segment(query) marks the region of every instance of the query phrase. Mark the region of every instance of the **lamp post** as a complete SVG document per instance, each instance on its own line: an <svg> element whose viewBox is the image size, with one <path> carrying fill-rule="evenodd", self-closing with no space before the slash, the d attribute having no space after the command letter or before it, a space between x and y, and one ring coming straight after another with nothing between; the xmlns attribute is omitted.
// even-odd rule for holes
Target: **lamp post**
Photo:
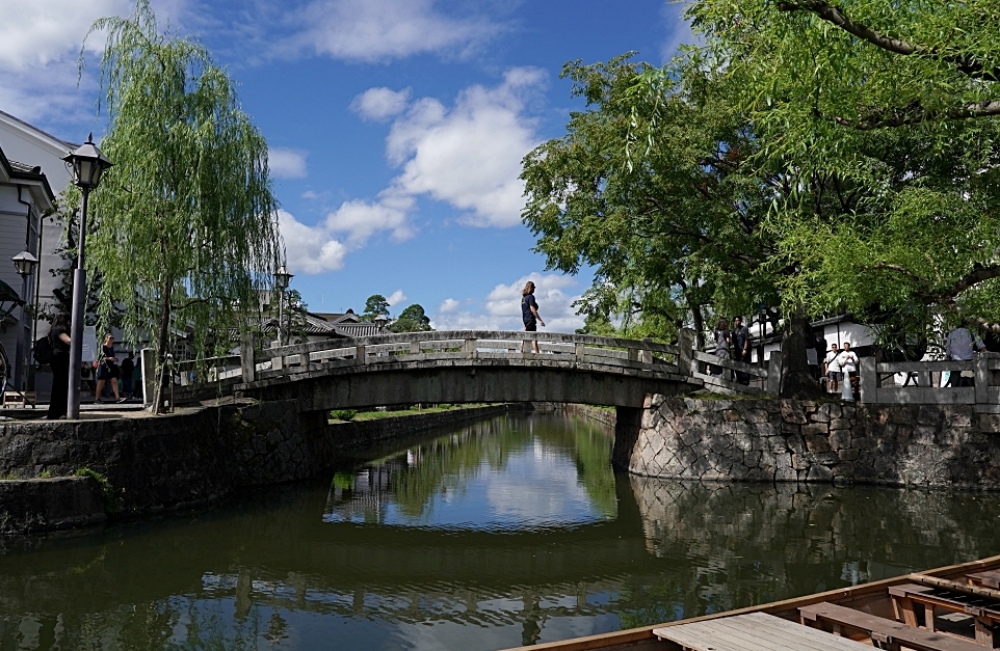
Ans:
<svg viewBox="0 0 1000 651"><path fill-rule="evenodd" d="M28 278L33 275L35 269L38 264L37 258L26 250L14 256L12 260L17 272L22 278L22 299L26 302L22 305L21 318L18 324L18 331L16 345L16 355L14 373L14 384L17 391L24 392L23 380L26 352L24 328L29 302L27 298L29 289Z"/></svg>
<svg viewBox="0 0 1000 651"><path fill-rule="evenodd" d="M294 275L289 273L284 263L275 273L275 284L279 291L279 312L278 335L278 347L283 346L283 333L284 323L283 314L284 294L289 284L291 279Z"/></svg>
<svg viewBox="0 0 1000 651"><path fill-rule="evenodd" d="M380 313L374 319L374 323L377 325L379 334L384 333L389 323L389 319L385 315Z"/></svg>
<svg viewBox="0 0 1000 651"><path fill-rule="evenodd" d="M78 252L77 263L73 276L73 298L71 318L71 337L69 371L70 375L67 396L67 418L74 419L79 418L83 334L86 297L86 277L84 262L87 211L89 192L99 185L103 171L113 165L94 144L90 133L87 142L64 158L71 170L74 184L80 188L82 193L82 202L78 238ZM56 383L60 378L52 378Z"/></svg>

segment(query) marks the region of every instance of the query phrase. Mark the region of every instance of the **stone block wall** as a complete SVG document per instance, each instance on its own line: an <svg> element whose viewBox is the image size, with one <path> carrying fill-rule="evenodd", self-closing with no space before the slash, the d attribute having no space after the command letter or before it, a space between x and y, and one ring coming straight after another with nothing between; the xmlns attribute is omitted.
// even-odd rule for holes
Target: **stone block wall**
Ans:
<svg viewBox="0 0 1000 651"><path fill-rule="evenodd" d="M1000 490L1000 423L995 415L975 414L971 406L925 405L863 405L782 400L729 400L670 398L654 394L647 396L635 442L630 446L627 465L629 471L642 476L709 481L822 482Z"/></svg>

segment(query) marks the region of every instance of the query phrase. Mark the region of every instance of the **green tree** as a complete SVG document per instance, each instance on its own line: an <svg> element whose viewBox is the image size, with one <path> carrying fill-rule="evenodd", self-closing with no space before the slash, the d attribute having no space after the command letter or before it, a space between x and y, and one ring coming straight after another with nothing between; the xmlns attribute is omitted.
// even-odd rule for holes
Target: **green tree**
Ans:
<svg viewBox="0 0 1000 651"><path fill-rule="evenodd" d="M386 298L381 295L377 294L371 296L367 299L364 311L360 317L363 321L373 322L379 316L389 318L389 304Z"/></svg>
<svg viewBox="0 0 1000 651"><path fill-rule="evenodd" d="M153 329L153 345L162 363L177 332L190 330L195 351L206 353L211 346L229 348L228 337L215 338L214 334L247 327L249 311L256 309L258 292L277 266L281 248L268 172L266 140L240 107L233 83L202 46L185 39L162 34L147 0L138 0L130 18L110 17L97 20L90 31L107 34L99 80L109 127L101 148L114 163L92 200L98 226L88 242L88 267L102 271L101 315L106 321L116 305L123 305L126 336L134 340Z"/></svg>
<svg viewBox="0 0 1000 651"><path fill-rule="evenodd" d="M390 331L399 333L404 332L416 332L431 331L430 320L425 314L424 308L419 304L414 303L404 309L397 320L390 325Z"/></svg>
<svg viewBox="0 0 1000 651"><path fill-rule="evenodd" d="M941 6L918 2L885 3L874 0L848 0L836 5L816 0L794 2L703 0L691 6L690 15L706 46L691 58L715 77L726 80L735 106L751 120L762 144L758 156L785 166L793 191L773 196L769 221L780 250L774 262L793 265L794 272L781 280L786 301L800 304L811 314L842 308L887 322L887 330L922 334L933 322L952 322L965 315L995 322L1000 318L1000 214L995 210L1000 189L1000 153L997 148L1000 104L995 98L1000 71L1000 53L994 41L1000 6L994 1ZM812 205L802 197L816 197L824 187L836 186L838 202ZM646 76L645 90L655 97L662 77L672 74L664 68Z"/></svg>

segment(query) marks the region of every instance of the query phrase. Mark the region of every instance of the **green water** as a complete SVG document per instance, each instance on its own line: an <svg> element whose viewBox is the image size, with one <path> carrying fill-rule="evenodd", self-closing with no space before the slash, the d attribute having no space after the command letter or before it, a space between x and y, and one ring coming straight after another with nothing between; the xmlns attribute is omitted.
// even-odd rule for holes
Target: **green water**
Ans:
<svg viewBox="0 0 1000 651"><path fill-rule="evenodd" d="M319 485L269 490L213 511L140 521L4 547L0 560L0 646L1 650L376 649L496 649L597 633L760 603L1000 553L998 495L803 486L705 485L658 481L611 472L609 434L590 422L543 415L504 417L379 451Z"/></svg>

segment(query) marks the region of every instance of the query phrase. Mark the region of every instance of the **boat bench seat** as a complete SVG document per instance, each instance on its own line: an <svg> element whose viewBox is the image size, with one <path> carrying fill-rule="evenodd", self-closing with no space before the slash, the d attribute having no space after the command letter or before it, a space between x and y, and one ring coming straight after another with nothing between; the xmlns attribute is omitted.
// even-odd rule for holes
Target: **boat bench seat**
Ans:
<svg viewBox="0 0 1000 651"><path fill-rule="evenodd" d="M801 623L819 628L831 627L833 633L842 635L845 629L861 630L868 634L876 648L899 649L900 645L919 651L982 651L983 647L971 642L938 632L916 628L903 623L894 621L828 602L822 602L798 608Z"/></svg>
<svg viewBox="0 0 1000 651"><path fill-rule="evenodd" d="M994 601L980 596L963 594L944 589L924 585L907 583L889 587L888 591L893 601L897 618L912 626L917 626L916 611L918 606L923 606L925 626L930 630L934 630L934 612L935 608L971 616L974 622L976 642L982 646L993 648L1000 639L995 631L1000 623L1000 605Z"/></svg>

